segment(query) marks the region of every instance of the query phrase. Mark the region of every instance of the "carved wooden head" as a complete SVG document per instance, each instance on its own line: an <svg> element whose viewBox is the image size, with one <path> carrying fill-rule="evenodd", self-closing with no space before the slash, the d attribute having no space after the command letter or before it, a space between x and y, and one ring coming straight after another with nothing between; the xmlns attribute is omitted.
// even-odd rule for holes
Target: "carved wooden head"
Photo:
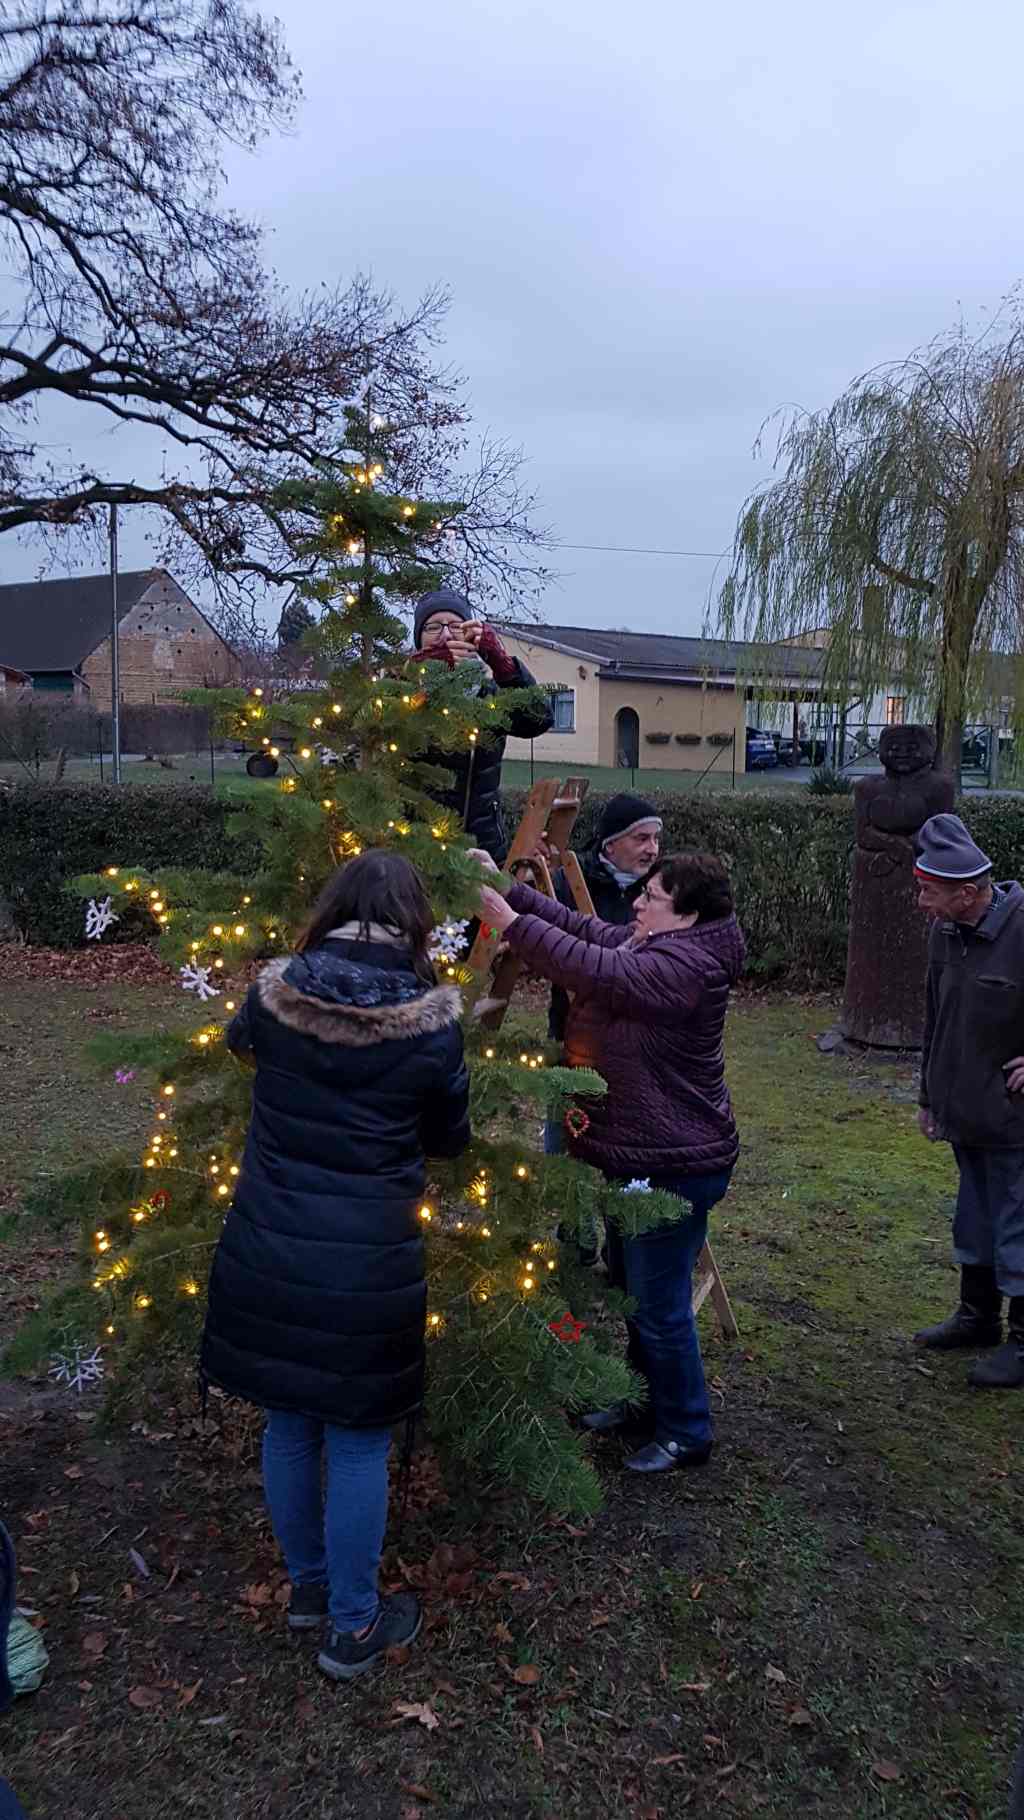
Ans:
<svg viewBox="0 0 1024 1820"><path fill-rule="evenodd" d="M886 773L897 776L909 775L932 767L936 756L936 740L934 730L928 726L916 724L884 728L879 741L879 756Z"/></svg>

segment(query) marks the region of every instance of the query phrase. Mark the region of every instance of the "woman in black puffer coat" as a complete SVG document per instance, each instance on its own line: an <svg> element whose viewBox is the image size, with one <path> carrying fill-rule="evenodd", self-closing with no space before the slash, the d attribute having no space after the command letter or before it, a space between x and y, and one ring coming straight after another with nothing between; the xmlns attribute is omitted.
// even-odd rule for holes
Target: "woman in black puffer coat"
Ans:
<svg viewBox="0 0 1024 1820"><path fill-rule="evenodd" d="M425 1155L457 1156L470 1140L458 990L437 985L425 951L433 920L419 874L401 855L373 851L347 863L327 885L292 956L267 966L226 1037L231 1050L255 1064L253 1115L234 1198L214 1259L202 1353L203 1378L267 1410L263 1473L271 1518L293 1582L289 1625L317 1629L329 1611L332 1629L319 1663L335 1679L348 1680L418 1631L421 1614L411 1594L381 1601L376 1581L387 1511L387 1461L392 1424L417 1412L423 1397L426 1294L420 1205L425 1185ZM321 1456L327 1457L326 1515L321 1504Z"/></svg>

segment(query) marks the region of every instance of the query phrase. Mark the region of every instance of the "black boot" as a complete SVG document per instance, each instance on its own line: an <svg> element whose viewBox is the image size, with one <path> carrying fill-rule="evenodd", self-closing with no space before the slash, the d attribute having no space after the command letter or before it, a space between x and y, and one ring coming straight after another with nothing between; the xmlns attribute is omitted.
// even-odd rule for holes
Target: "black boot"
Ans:
<svg viewBox="0 0 1024 1820"><path fill-rule="evenodd" d="M968 1382L976 1388L1024 1388L1024 1297L1014 1297L1009 1303L1008 1340L990 1358L975 1365L969 1374Z"/></svg>
<svg viewBox="0 0 1024 1820"><path fill-rule="evenodd" d="M917 1332L914 1337L916 1343L930 1349L941 1350L972 1349L999 1345L1002 1338L1001 1299L993 1269L987 1266L963 1265L961 1269L961 1304L947 1320Z"/></svg>

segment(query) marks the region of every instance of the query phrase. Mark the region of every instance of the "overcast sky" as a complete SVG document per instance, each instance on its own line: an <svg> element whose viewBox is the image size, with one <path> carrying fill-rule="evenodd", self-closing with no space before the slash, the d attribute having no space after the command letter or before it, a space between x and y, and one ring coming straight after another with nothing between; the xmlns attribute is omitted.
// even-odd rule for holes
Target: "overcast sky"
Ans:
<svg viewBox="0 0 1024 1820"><path fill-rule="evenodd" d="M545 518L563 542L716 552L729 545L740 503L769 466L751 452L762 419L787 401L815 409L870 364L904 354L953 322L961 307L973 318L1024 275L1020 194L1024 14L1016 0L867 1L842 10L803 0L694 7L675 0L560 0L556 8L513 0L393 1L384 12L321 0L288 0L283 25L307 93L293 137L229 165L230 202L265 222L278 275L299 287L368 269L407 302L436 280L453 288L447 352L468 377L478 426L523 445ZM665 631L698 631L715 560L561 549L541 614L553 621ZM39 553L12 542L0 555L5 580L32 573ZM145 545L128 529L125 564L147 561ZM92 437L87 459L97 462L104 440Z"/></svg>

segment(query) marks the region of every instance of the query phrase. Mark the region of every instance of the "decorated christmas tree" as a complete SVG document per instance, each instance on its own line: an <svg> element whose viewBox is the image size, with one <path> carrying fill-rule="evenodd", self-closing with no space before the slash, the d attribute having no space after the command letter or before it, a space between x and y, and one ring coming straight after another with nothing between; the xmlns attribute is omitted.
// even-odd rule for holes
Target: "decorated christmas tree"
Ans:
<svg viewBox="0 0 1024 1820"><path fill-rule="evenodd" d="M225 690L203 697L246 746L276 757L281 771L238 812L239 829L258 831L263 861L255 875L140 870L129 854L112 854L104 874L74 881L87 904L88 933L99 940L114 919L144 918L201 1009L194 1030L106 1042L105 1063L153 1080L153 1124L144 1153L68 1177L55 1193L83 1214L82 1279L55 1297L50 1323L89 1351L98 1342L114 1384L135 1383L139 1366L173 1332L189 1349L198 1342L209 1263L238 1174L249 1113L251 1075L224 1045L225 1030L245 991L228 985L283 951L336 866L370 847L397 847L420 869L437 912L433 957L439 973L464 988L475 1142L460 1160L431 1166L431 1188L421 1210L428 1248L429 1434L484 1482L496 1477L526 1488L555 1509L579 1513L596 1508L600 1488L571 1414L627 1395L636 1388L628 1370L585 1322L593 1280L565 1262L577 1247L558 1245L554 1231L587 1228L612 1197L599 1175L569 1158L539 1155L537 1139L544 1116L586 1119L577 1097L603 1090L599 1078L554 1066L513 1015L498 1034L475 1026L470 1007L487 982L465 965L466 933L481 875L456 816L436 805L450 774L421 754L456 754L500 729L524 698L520 689L480 699L478 669L402 655L409 636L393 606L442 579L438 532L459 508L398 497L383 488L387 433L354 414L351 432L367 452L289 503L308 516L315 573L305 592L321 617L304 642L315 682L296 692ZM659 1217L661 1196L613 1196L634 1227Z"/></svg>

